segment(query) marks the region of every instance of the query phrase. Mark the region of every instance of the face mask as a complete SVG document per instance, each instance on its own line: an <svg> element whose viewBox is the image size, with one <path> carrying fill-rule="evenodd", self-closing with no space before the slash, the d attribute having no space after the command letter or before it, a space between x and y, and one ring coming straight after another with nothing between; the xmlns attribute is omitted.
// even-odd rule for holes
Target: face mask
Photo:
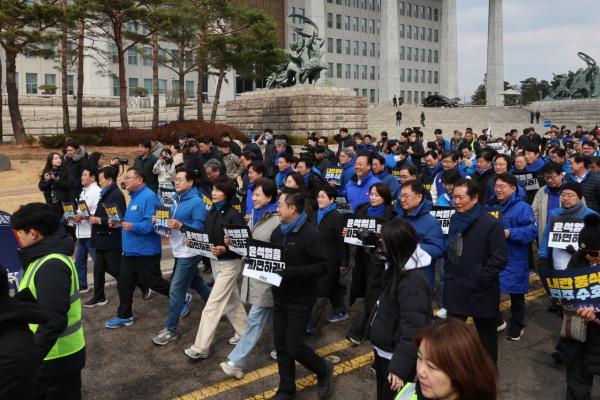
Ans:
<svg viewBox="0 0 600 400"><path fill-rule="evenodd" d="M394 161L398 162L401 161L401 156L399 155L395 155L394 157Z"/></svg>

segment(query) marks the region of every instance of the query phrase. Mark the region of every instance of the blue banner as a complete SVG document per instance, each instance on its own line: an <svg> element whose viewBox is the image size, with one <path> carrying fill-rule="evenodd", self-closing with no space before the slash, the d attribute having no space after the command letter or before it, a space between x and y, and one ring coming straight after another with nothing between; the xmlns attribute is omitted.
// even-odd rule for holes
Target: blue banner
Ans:
<svg viewBox="0 0 600 400"><path fill-rule="evenodd" d="M540 269L537 271L547 293L551 298L555 299L564 307L568 309L575 310L579 307L588 307L593 306L596 310L596 312L600 312L600 265L595 267L573 268L564 270L544 269Z"/></svg>
<svg viewBox="0 0 600 400"><path fill-rule="evenodd" d="M23 271L20 265L17 253L18 243L10 222L11 215L0 210L0 264L7 270L9 281L9 287L11 296L18 291L18 285L23 275Z"/></svg>

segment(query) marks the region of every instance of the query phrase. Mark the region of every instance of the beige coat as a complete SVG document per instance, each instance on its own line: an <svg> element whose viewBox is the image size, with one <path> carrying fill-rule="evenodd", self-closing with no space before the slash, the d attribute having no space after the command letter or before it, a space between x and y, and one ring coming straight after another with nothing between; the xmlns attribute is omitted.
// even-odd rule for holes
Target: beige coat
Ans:
<svg viewBox="0 0 600 400"><path fill-rule="evenodd" d="M243 276L241 291L241 298L243 302L260 307L273 307L273 297L270 284L254 279ZM252 218L249 223L252 239L270 242L271 233L279 226L280 221L277 213L271 213L267 211L261 217L256 226L252 225Z"/></svg>

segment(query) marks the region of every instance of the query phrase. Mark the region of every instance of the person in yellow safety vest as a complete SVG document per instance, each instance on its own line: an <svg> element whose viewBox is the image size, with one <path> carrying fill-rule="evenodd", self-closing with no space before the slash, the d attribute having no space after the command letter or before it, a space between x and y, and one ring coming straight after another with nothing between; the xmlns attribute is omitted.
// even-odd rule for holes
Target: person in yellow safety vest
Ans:
<svg viewBox="0 0 600 400"><path fill-rule="evenodd" d="M485 350L477 333L473 327L458 319L450 318L439 320L419 330L412 341L419 347L417 358L417 383L407 383L396 396L395 400L493 400L498 399L497 388L497 373L495 365L489 355Z"/></svg>
<svg viewBox="0 0 600 400"><path fill-rule="evenodd" d="M27 295L29 291L49 317L48 323L39 325L30 323L29 327L34 334L34 340L37 362L41 365L38 382L39 395L49 400L68 400L81 398L81 371L85 365L85 341L82 325L78 278L75 266L71 258L74 248L72 239L65 231L50 206L40 203L31 203L20 207L11 217L11 224L16 233L19 244L18 255L25 272L20 282L19 293Z"/></svg>

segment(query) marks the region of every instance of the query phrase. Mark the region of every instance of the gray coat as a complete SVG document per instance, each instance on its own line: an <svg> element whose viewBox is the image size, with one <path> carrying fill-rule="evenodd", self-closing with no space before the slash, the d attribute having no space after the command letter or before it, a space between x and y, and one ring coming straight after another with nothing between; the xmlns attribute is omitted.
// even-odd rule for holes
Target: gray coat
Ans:
<svg viewBox="0 0 600 400"><path fill-rule="evenodd" d="M261 307L274 307L273 298L270 284L254 279L243 276L241 291L241 300L245 303ZM273 213L266 211L261 217L255 226L250 218L249 225L251 232L252 239L270 242L271 233L279 226L280 221L277 213Z"/></svg>

